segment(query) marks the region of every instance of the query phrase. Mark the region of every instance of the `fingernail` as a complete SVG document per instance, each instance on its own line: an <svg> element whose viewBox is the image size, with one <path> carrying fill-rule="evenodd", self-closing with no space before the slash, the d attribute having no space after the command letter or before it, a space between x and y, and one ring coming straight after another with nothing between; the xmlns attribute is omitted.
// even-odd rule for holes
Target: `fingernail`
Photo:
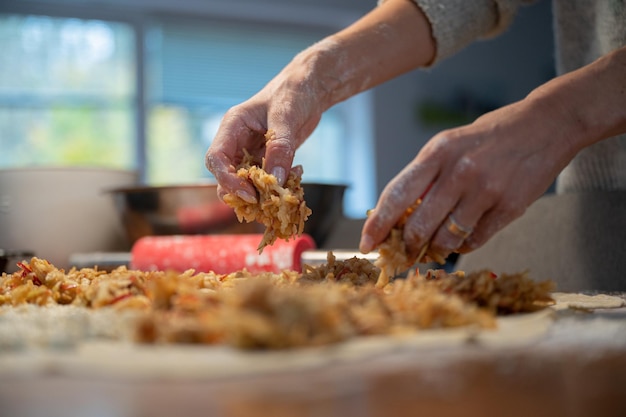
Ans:
<svg viewBox="0 0 626 417"><path fill-rule="evenodd" d="M371 252L374 248L374 242L370 235L363 235L360 241L359 248L362 253L367 253Z"/></svg>
<svg viewBox="0 0 626 417"><path fill-rule="evenodd" d="M236 191L236 193L235 194L240 198L246 202L251 204L255 204L257 201L256 197L254 196L253 196L247 192L243 191L239 190L241 191Z"/></svg>
<svg viewBox="0 0 626 417"><path fill-rule="evenodd" d="M284 168L277 166L278 167L274 167L271 173L273 175L277 178L277 180L278 184L282 186L284 184L286 177L286 173L284 169Z"/></svg>

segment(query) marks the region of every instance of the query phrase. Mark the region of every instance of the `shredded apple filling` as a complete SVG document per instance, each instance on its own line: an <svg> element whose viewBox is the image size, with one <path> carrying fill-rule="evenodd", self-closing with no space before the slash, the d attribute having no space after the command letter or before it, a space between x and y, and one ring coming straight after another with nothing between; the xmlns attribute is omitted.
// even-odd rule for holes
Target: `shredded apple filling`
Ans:
<svg viewBox="0 0 626 417"><path fill-rule="evenodd" d="M406 210L398 221L391 230L388 236L378 247L379 257L375 263L382 271L378 279L378 286L383 286L387 284L391 278L409 269L417 262L429 261L433 261L443 265L446 261L442 256L430 248L428 244L424 245L419 254L411 256L407 250L406 245L403 239L403 234L406 221L420 203L422 199L418 199L413 205Z"/></svg>
<svg viewBox="0 0 626 417"><path fill-rule="evenodd" d="M237 171L237 176L253 184L257 192L257 202L253 203L248 202L234 194L226 194L223 199L229 206L233 207L240 222L251 222L255 221L263 224L266 228L262 240L259 245L258 249L261 253L265 246L273 244L277 238L289 240L291 237L303 235L304 224L311 212L304 200L304 191L301 185L301 168L291 170L284 186L279 185L276 177L266 172L263 159L260 166L249 153L245 151L245 156ZM269 130L266 135L266 140L270 142L274 137L273 131Z"/></svg>
<svg viewBox="0 0 626 417"><path fill-rule="evenodd" d="M224 344L246 349L258 348L277 349L330 344L365 335L384 335L417 331L421 329L440 328L474 325L484 328L494 328L496 314L515 313L536 310L551 302L549 282L535 283L524 274L497 277L487 270L465 276L461 273L449 274L444 271L430 271L425 274L411 273L404 279L398 279L381 287L375 285L380 270L367 261L355 258L338 262L330 252L327 263L316 268L306 266L304 273L293 272L251 274L244 270L229 274L201 273L189 270L181 274L164 271L143 272L121 267L109 272L89 268L64 271L37 257L21 264L18 272L0 275L0 303L5 309L22 304L50 305L67 304L92 309L114 309L124 311L136 311L140 318L126 325L131 326L138 342L149 343L191 343Z"/></svg>
<svg viewBox="0 0 626 417"><path fill-rule="evenodd" d="M245 200L235 194L227 194L223 197L225 202L234 209L239 221L251 222L255 221L263 224L266 228L258 249L261 253L266 246L271 245L279 238L288 240L292 237L301 235L304 230L304 224L312 212L306 205L303 188L301 186L301 166L291 170L284 187L279 185L276 177L266 172L264 158L260 164L244 149L244 159L237 168L237 176L253 185L257 193L257 201L252 203ZM421 201L419 198L415 204L409 207L394 227L385 241L378 246L379 256L376 264L380 269L377 286L381 287L387 284L391 278L409 269L417 262L425 260L433 260L443 265L445 261L439 254L429 249L427 244L418 256L409 255L402 237L405 223L407 219ZM275 139L275 134L271 129L266 132L265 138L268 142Z"/></svg>

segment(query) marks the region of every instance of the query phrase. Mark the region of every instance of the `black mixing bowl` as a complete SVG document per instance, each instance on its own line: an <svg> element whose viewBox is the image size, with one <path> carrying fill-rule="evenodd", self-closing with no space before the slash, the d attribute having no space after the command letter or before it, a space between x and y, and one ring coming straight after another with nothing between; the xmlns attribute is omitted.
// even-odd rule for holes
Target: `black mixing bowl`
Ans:
<svg viewBox="0 0 626 417"><path fill-rule="evenodd" d="M196 185L141 186L122 188L111 190L121 220L131 244L141 237L152 235L263 233L264 227L257 223L239 223L233 209L217 198L217 184L194 184ZM338 184L302 183L305 201L313 212L305 224L305 233L311 235L319 247L323 243L343 215L343 199L346 186Z"/></svg>

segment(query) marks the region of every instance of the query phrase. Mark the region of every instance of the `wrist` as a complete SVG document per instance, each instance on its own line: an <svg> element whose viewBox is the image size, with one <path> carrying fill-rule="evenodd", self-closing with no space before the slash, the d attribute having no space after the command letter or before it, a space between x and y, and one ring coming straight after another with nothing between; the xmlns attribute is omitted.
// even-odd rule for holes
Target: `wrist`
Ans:
<svg viewBox="0 0 626 417"><path fill-rule="evenodd" d="M547 117L553 118L560 126L561 133L570 141L577 151L599 141L618 134L626 132L626 79L623 75L626 71L626 48L622 48L588 65L570 73L557 77L530 93L527 99L539 104L546 112Z"/></svg>
<svg viewBox="0 0 626 417"><path fill-rule="evenodd" d="M298 67L307 69L307 80L317 98L323 98L326 109L340 102L413 69L431 64L435 56L435 45L429 22L423 12L411 1L387 1L347 28L315 44L299 54L292 63Z"/></svg>
<svg viewBox="0 0 626 417"><path fill-rule="evenodd" d="M568 101L569 95L565 89L557 89L549 82L534 90L524 99L530 112L534 116L530 119L538 121L533 126L547 134L546 137L550 137L553 146L558 147L563 153L571 158L583 148L587 145L589 134L584 123Z"/></svg>
<svg viewBox="0 0 626 417"><path fill-rule="evenodd" d="M355 64L347 48L335 37L328 37L312 46L298 55L296 60L306 73L306 83L311 94L318 100L324 111L336 104L370 87L359 81L359 76L355 69Z"/></svg>

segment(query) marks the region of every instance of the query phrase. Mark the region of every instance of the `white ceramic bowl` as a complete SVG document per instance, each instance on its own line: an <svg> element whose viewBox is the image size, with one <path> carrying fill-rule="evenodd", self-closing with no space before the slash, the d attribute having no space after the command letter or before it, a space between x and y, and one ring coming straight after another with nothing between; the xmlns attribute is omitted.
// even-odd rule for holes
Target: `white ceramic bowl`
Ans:
<svg viewBox="0 0 626 417"><path fill-rule="evenodd" d="M128 243L110 194L105 190L136 184L138 177L136 172L131 171L101 168L51 167L0 169L0 248L7 250L25 250L34 252L36 256L46 259L61 268L68 268L70 255L77 253L83 253L128 250Z"/></svg>

